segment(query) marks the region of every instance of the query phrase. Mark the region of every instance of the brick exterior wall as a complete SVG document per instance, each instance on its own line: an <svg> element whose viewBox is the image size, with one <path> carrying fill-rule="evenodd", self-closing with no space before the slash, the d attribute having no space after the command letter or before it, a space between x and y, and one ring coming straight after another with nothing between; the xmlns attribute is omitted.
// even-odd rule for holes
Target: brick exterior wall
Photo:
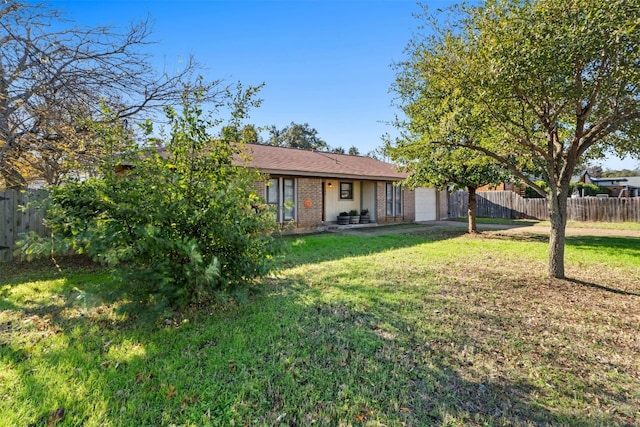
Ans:
<svg viewBox="0 0 640 427"><path fill-rule="evenodd" d="M376 201L377 209L376 213L377 223L381 224L402 223L409 223L415 221L415 192L404 186L402 190L403 202L403 211L401 216L386 216L386 182L377 182L377 199Z"/></svg>
<svg viewBox="0 0 640 427"><path fill-rule="evenodd" d="M403 222L409 222L407 223L415 222L415 191L411 190L407 187L403 187Z"/></svg>
<svg viewBox="0 0 640 427"><path fill-rule="evenodd" d="M298 178L297 181L297 210L298 228L314 228L322 225L322 216L323 212L322 199L322 179L318 178Z"/></svg>
<svg viewBox="0 0 640 427"><path fill-rule="evenodd" d="M298 230L312 229L323 226L322 218L323 214L322 195L322 178L306 178L300 177L296 179L297 189L297 223L295 228ZM376 221L378 224L409 223L415 221L415 192L403 186L403 213L401 216L387 217L386 212L386 182L376 182ZM266 183L263 181L257 181L255 187L258 195L263 198L266 198Z"/></svg>
<svg viewBox="0 0 640 427"><path fill-rule="evenodd" d="M266 199L266 183L263 179L259 181L255 181L254 184L255 190L258 196L262 197L260 198Z"/></svg>

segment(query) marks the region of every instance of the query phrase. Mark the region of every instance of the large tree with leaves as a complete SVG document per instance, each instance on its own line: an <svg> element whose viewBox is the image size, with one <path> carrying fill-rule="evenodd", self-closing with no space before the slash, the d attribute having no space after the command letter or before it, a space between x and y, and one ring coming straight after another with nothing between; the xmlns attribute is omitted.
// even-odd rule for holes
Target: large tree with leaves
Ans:
<svg viewBox="0 0 640 427"><path fill-rule="evenodd" d="M85 161L94 161L95 140L86 124L100 115L101 105L107 105L114 114L115 123L122 123L154 108L179 104L184 83L190 79L196 63L189 59L182 71L174 75L159 74L151 67L145 47L149 42L150 33L148 23L144 21L122 32L105 27L87 28L72 26L55 11L42 4L9 0L0 5L0 180L8 187L24 187L28 175L38 175L55 184L62 173Z"/></svg>
<svg viewBox="0 0 640 427"><path fill-rule="evenodd" d="M290 124L279 131L276 126L270 126L267 129L269 135L265 143L270 145L302 149L322 151L329 151L330 148L326 142L318 136L318 131L314 128L310 127L308 123L300 124L292 122Z"/></svg>
<svg viewBox="0 0 640 427"><path fill-rule="evenodd" d="M548 198L551 223L548 272L554 278L565 278L564 251L569 185L576 166L582 161L597 158L608 152L639 155L640 113L640 9L638 2L623 0L574 0L568 1L538 0L488 0L477 6L456 6L449 18L436 15L427 21L432 31L426 36L417 36L408 46L408 59L399 66L396 89L406 120L400 120L398 125L409 135L428 134L434 126L446 130L445 134L460 136L430 142L476 150L498 161L538 192ZM533 181L532 174L538 174L548 186L547 192ZM476 129L472 138L465 137L470 128Z"/></svg>

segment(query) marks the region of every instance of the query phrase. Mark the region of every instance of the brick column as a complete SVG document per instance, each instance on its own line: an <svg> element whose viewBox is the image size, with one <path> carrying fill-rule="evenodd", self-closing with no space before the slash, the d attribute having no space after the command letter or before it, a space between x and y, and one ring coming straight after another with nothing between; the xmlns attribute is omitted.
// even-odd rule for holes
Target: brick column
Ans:
<svg viewBox="0 0 640 427"><path fill-rule="evenodd" d="M298 228L313 228L322 226L322 214L323 210L322 201L322 180L319 178L297 178L297 190L298 196L297 200L298 224Z"/></svg>

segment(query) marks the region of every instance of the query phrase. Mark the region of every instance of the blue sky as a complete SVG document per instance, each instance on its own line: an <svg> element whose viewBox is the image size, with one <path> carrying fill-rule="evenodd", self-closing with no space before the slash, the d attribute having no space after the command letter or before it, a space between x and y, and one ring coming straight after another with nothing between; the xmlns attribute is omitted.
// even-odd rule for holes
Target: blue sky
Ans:
<svg viewBox="0 0 640 427"><path fill-rule="evenodd" d="M364 154L381 146L381 136L386 133L395 134L394 128L386 123L393 119L398 110L391 105L394 94L389 92L395 76L392 64L403 59L403 50L420 23L413 15L422 10L415 0L113 0L54 0L49 3L78 24L91 26L104 25L122 28L149 16L153 24L151 40L158 42L150 47L157 69L170 71L180 66L180 61L191 55L203 66L202 74L209 80L222 79L230 83L239 81L246 85L266 84L259 96L264 100L262 106L252 112L248 122L259 126L274 125L281 129L292 122L309 124L330 146L348 148L354 145ZM608 162L605 166L613 168L638 166L638 159L622 162ZM452 0L425 0L430 10L447 6Z"/></svg>

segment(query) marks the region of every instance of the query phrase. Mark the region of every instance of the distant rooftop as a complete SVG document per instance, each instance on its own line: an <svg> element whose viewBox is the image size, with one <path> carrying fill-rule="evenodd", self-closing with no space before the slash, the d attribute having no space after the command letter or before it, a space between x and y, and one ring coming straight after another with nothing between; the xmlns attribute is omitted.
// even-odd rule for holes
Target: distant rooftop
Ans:
<svg viewBox="0 0 640 427"><path fill-rule="evenodd" d="M621 186L640 187L640 176L624 177L594 177L589 175L585 172L584 174L588 175L591 182L597 185L604 186Z"/></svg>
<svg viewBox="0 0 640 427"><path fill-rule="evenodd" d="M606 184L623 186L640 187L640 177L635 176L633 177L608 177L596 178L592 177L591 180L596 184L601 185Z"/></svg>

